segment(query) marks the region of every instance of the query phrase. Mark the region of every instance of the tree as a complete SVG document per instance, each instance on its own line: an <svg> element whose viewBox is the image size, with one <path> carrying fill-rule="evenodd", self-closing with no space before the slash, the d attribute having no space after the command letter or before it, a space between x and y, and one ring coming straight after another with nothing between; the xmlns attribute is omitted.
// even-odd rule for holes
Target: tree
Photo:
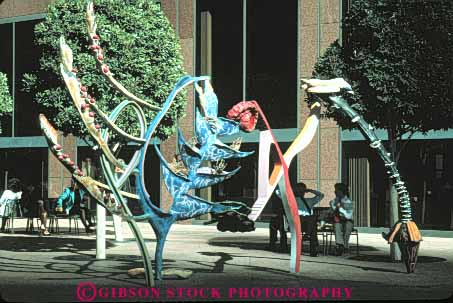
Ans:
<svg viewBox="0 0 453 303"><path fill-rule="evenodd" d="M453 49L453 36L452 26L453 6L450 0L426 1L415 0L405 1L395 1L379 0L374 1L360 0L353 2L343 21L344 43L334 42L316 64L313 73L314 77L324 79L342 77L352 84L356 96L345 96L358 112L371 124L378 128L385 129L388 136L388 149L397 164L402 152L414 133L418 132L425 133L431 130L447 129L453 127L453 92L450 87L453 82L452 60L448 50ZM396 193L391 185L391 193L392 225L398 218ZM343 117L330 113L344 129L350 129L354 126Z"/></svg>
<svg viewBox="0 0 453 303"><path fill-rule="evenodd" d="M5 74L0 72L0 120L1 120L6 116L11 114L13 110L13 101L9 91L7 77ZM1 125L0 123L0 133L2 132Z"/></svg>
<svg viewBox="0 0 453 303"><path fill-rule="evenodd" d="M147 0L97 0L95 4L99 32L106 62L118 80L135 95L157 106L163 103L176 82L184 73L178 40L169 22L155 2ZM59 37L63 35L74 52L74 64L78 69L78 76L104 112L109 112L117 105L126 98L112 89L100 71L96 69L95 59L90 52L86 26L86 0L67 1L57 0L48 6L46 19L35 26L35 43L43 49L40 55L40 68L33 73L25 75L23 79L24 89L33 93L35 99L44 109L45 113L58 129L82 137L86 136L86 131L75 109L71 106L72 102L60 75ZM176 121L183 116L186 103L185 95L181 94L176 99L172 107L158 128L156 134L162 141L174 132ZM120 118L116 123L124 130L132 134L138 127L133 110ZM149 122L156 113L149 110L146 114Z"/></svg>

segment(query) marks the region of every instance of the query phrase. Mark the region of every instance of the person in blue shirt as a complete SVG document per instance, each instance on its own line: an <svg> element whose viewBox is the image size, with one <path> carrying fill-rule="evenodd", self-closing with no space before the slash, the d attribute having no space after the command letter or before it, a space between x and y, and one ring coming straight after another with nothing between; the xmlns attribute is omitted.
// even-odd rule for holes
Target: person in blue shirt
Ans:
<svg viewBox="0 0 453 303"><path fill-rule="evenodd" d="M90 233L94 231L90 228L94 226L93 222L92 224L90 213L86 205L87 200L88 196L84 190L80 188L77 182L73 178L71 181L71 186L66 188L60 196L57 201L56 212L63 212L63 204L65 201L65 211L67 215L79 215L82 222L85 227L86 232Z"/></svg>
<svg viewBox="0 0 453 303"><path fill-rule="evenodd" d="M301 223L301 231L310 237L310 256L314 257L318 257L318 249L319 243L317 235L317 218L314 214L313 210L314 206L320 202L324 198L324 194L318 191L312 189L308 189L305 183L299 182L293 186L293 191L295 196ZM313 194L313 197L304 197L308 193ZM280 198L280 193L278 189L276 192Z"/></svg>

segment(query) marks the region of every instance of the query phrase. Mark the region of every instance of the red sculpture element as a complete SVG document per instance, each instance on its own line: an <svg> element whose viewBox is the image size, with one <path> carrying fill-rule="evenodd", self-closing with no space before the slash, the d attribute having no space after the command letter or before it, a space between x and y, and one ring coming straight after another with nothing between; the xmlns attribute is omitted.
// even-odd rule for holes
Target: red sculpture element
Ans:
<svg viewBox="0 0 453 303"><path fill-rule="evenodd" d="M278 155L278 159L274 165L283 167L283 173L287 199L290 213L287 213L287 216L291 216L292 220L294 223L294 227L296 238L296 249L294 250L296 255L291 257L295 259L295 266L294 271L299 273L300 269L301 244L302 240L300 220L298 212L298 208L294 194L291 185L289 177L289 170L278 143L267 119L259 105L255 100L250 101L241 101L228 111L227 118L236 120L240 120L241 128L245 131L251 131L255 128L259 114L261 116L266 126L270 133Z"/></svg>
<svg viewBox="0 0 453 303"><path fill-rule="evenodd" d="M102 72L105 74L109 73L109 67L105 64L103 64L102 67Z"/></svg>
<svg viewBox="0 0 453 303"><path fill-rule="evenodd" d="M254 130L258 119L258 114L257 103L254 101L243 101L238 103L229 110L226 117L229 119L238 120L240 121L240 126L243 131L250 132Z"/></svg>

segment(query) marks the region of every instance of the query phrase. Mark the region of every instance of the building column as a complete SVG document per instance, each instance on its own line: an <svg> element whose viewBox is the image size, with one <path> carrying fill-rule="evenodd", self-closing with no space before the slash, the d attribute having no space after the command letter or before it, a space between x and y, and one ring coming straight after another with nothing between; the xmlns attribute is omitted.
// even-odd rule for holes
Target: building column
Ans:
<svg viewBox="0 0 453 303"><path fill-rule="evenodd" d="M169 20L180 40L181 50L184 62L184 69L188 75L195 75L195 66L194 62L195 44L196 43L194 30L195 16L195 10L196 0L161 0L161 6L163 11ZM184 118L179 119L177 127L180 127L184 132L185 139L188 139L194 136L194 90L192 86L186 89L187 98L186 113ZM160 148L163 155L167 161L171 162L174 156L177 152L177 137L176 133L165 141L161 143ZM168 211L171 207L173 200L162 179L161 182L161 191L160 206L164 211ZM190 220L179 222L181 223L190 224Z"/></svg>
<svg viewBox="0 0 453 303"><path fill-rule="evenodd" d="M335 0L299 0L299 62L300 78L312 78L312 74L314 66L317 60L331 43L338 39L340 34L340 5L341 1ZM341 180L340 171L340 160L339 149L341 142L339 134L338 126L335 121L321 117L317 133L309 146L298 155L298 163L299 177L300 181L306 183L309 188L316 189L324 193L325 197L321 203L321 206L328 206L328 202L334 198L334 184ZM309 110L305 100L306 94L301 90L299 102L299 128L303 127L308 116Z"/></svg>
<svg viewBox="0 0 453 303"><path fill-rule="evenodd" d="M63 191L65 187L70 186L71 182L72 175L60 162L53 154L49 149L48 154L48 198L53 199L58 198ZM75 136L69 135L65 137L60 133L58 140L61 144L63 148L65 153L68 154L71 159L77 159L77 141Z"/></svg>

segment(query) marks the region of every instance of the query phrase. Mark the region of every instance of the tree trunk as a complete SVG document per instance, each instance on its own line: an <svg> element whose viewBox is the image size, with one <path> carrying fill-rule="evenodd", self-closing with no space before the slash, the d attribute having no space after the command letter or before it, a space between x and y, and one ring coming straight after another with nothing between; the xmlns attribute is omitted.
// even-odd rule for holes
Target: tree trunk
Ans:
<svg viewBox="0 0 453 303"><path fill-rule="evenodd" d="M398 195L396 190L393 185L391 180L389 180L390 204L390 229L394 226L399 219L399 214ZM398 159L396 159L397 151L397 140L394 136L395 132L393 129L388 132L388 136L390 144L390 152L392 156L393 162L394 160L397 166ZM390 256L392 261L401 261L401 252L396 242L393 242L390 246Z"/></svg>
<svg viewBox="0 0 453 303"><path fill-rule="evenodd" d="M399 219L398 208L398 195L395 188L390 180L389 184L390 200L390 228L394 226ZM390 246L390 256L392 261L401 261L401 252L398 246L397 242L393 242Z"/></svg>

